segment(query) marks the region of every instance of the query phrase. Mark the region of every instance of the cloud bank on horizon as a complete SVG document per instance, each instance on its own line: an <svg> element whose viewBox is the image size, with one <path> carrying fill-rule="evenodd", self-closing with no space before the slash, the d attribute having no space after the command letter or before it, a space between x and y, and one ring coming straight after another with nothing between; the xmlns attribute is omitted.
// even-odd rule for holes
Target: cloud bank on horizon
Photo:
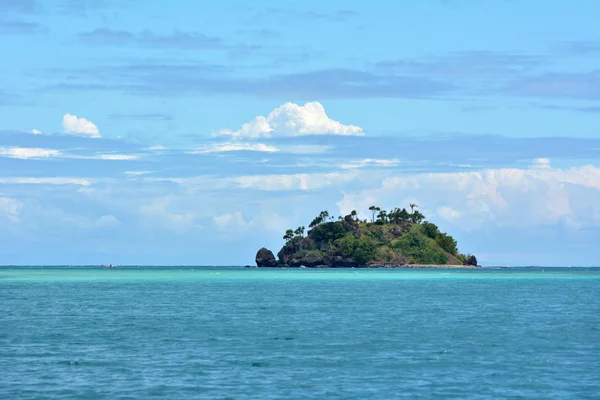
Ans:
<svg viewBox="0 0 600 400"><path fill-rule="evenodd" d="M386 209L418 202L424 215L457 238L462 251L475 253L483 264L516 265L598 265L600 221L600 76L595 61L600 50L600 37L589 37L589 27L597 25L598 3L583 0L576 11L562 2L463 4L454 2L341 4L337 2L240 8L228 2L201 6L189 0L172 4L128 2L30 2L6 2L0 22L0 40L6 51L16 55L0 66L0 253L4 264L84 263L155 264L250 264L258 247L279 247L284 229L304 225L323 209L341 215L356 209L363 218L372 204ZM397 15L404 15L413 41L398 41ZM538 15L540 35L530 36L530 15ZM61 58L33 57L31 54L61 54Z"/></svg>

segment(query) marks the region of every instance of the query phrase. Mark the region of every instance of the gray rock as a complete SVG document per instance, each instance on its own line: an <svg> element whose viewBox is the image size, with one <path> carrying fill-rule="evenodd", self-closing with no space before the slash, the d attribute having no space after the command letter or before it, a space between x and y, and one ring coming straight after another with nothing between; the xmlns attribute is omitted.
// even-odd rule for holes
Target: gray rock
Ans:
<svg viewBox="0 0 600 400"><path fill-rule="evenodd" d="M273 268L278 267L278 264L273 253L269 250L263 247L257 253L255 260L258 267L262 267Z"/></svg>
<svg viewBox="0 0 600 400"><path fill-rule="evenodd" d="M317 254L313 253L309 253L306 255L300 260L301 264L307 267L315 267L318 265L323 265L324 263L323 257Z"/></svg>
<svg viewBox="0 0 600 400"><path fill-rule="evenodd" d="M465 265L473 266L477 266L477 260L475 256L474 255L470 255L465 261Z"/></svg>

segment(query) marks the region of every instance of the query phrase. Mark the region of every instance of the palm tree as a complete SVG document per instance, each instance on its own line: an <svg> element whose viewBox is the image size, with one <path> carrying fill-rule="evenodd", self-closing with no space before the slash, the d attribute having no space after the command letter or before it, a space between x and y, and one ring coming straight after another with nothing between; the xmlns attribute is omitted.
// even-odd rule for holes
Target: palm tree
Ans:
<svg viewBox="0 0 600 400"><path fill-rule="evenodd" d="M369 210L372 211L372 222L376 221L375 220L375 216L376 212L380 211L382 210L378 207L373 205L369 207Z"/></svg>
<svg viewBox="0 0 600 400"><path fill-rule="evenodd" d="M416 203L410 203L409 206L411 208L411 212L415 213L414 212L414 208L418 207L418 204Z"/></svg>
<svg viewBox="0 0 600 400"><path fill-rule="evenodd" d="M356 210L352 210L350 214L353 219L356 219L357 217L357 212Z"/></svg>

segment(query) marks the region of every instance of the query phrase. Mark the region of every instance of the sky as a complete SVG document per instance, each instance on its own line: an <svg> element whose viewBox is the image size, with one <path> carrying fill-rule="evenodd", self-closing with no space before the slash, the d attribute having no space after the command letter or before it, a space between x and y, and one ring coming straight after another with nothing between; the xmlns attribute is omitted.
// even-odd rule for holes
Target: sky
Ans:
<svg viewBox="0 0 600 400"><path fill-rule="evenodd" d="M201 2L189 0L0 0L0 265L46 265L51 264L236 265L253 264L257 249L264 246L278 252L285 229L306 225L323 209L336 216L355 210L366 219L370 204L389 209L416 202L426 218L457 239L460 252L475 254L482 265L600 266L600 41L598 1L490 1L239 1Z"/></svg>

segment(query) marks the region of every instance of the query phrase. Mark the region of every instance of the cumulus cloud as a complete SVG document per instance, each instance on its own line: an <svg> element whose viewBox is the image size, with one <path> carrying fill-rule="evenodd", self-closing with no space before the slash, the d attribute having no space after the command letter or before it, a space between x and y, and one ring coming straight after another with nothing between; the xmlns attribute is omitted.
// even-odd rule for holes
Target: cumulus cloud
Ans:
<svg viewBox="0 0 600 400"><path fill-rule="evenodd" d="M22 203L21 203L15 199L7 197L0 197L0 215L4 215L8 220L12 222L16 222L20 221L20 212L22 208Z"/></svg>
<svg viewBox="0 0 600 400"><path fill-rule="evenodd" d="M481 228L490 224L501 227L525 227L559 224L574 227L590 225L600 225L600 167L590 165L565 169L553 168L548 159L537 159L530 168L522 169L509 168L455 173L435 173L390 177L383 180L380 187L355 193L345 193L338 205L342 213L363 209L371 204L377 204L386 208L405 206L413 199L418 199L423 212L432 219L439 218L469 229ZM405 196L410 192L411 198Z"/></svg>
<svg viewBox="0 0 600 400"><path fill-rule="evenodd" d="M40 130L36 129L32 129L31 133L35 135L38 135L42 133Z"/></svg>
<svg viewBox="0 0 600 400"><path fill-rule="evenodd" d="M87 136L93 138L100 138L101 136L97 127L94 123L84 118L78 118L77 116L66 113L63 117L63 128L65 132L78 135Z"/></svg>
<svg viewBox="0 0 600 400"><path fill-rule="evenodd" d="M258 116L252 121L243 125L239 130L234 131L227 129L220 130L217 135L238 138L242 137L253 138L280 136L294 136L328 134L337 135L356 136L360 136L364 135L364 131L360 127L353 125L345 125L328 117L322 104L318 102L309 102L302 106L294 103L288 102L272 111L267 117L262 116Z"/></svg>
<svg viewBox="0 0 600 400"><path fill-rule="evenodd" d="M0 157L4 157L22 159L39 158L43 158L56 157L61 155L61 152L57 150L38 148L26 148L12 147L6 148L2 147L0 150Z"/></svg>

